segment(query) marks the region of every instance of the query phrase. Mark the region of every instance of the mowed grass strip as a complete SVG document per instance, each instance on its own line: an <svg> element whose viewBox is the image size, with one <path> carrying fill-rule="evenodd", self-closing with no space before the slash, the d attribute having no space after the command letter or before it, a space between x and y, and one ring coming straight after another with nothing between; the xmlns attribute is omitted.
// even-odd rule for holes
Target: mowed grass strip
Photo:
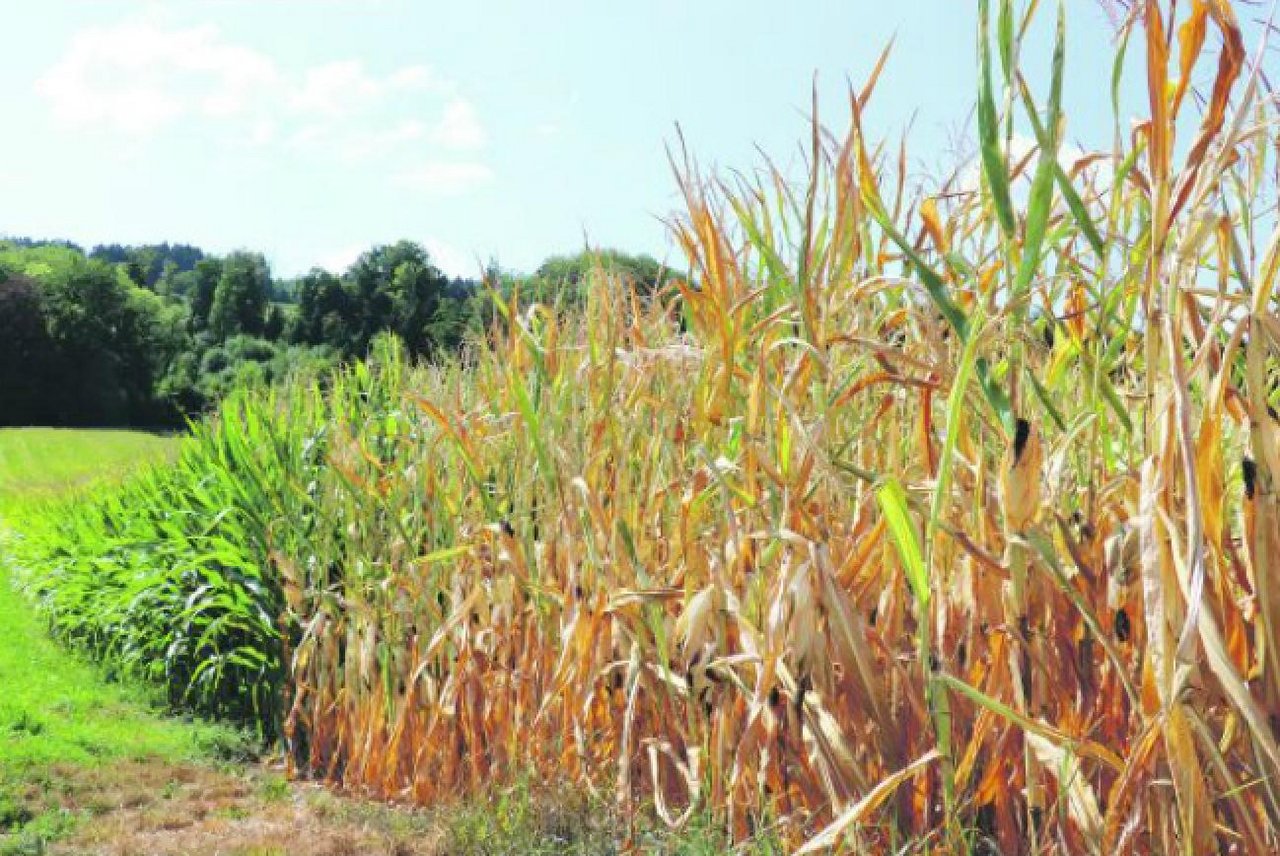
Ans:
<svg viewBox="0 0 1280 856"><path fill-rule="evenodd" d="M68 834L88 819L147 801L129 788L139 770L150 770L152 777L168 778L202 760L247 748L248 739L225 727L166 718L155 711L139 688L107 680L101 671L75 657L44 635L42 627L12 586L7 569L0 563L0 724L0 856L41 852L46 843ZM144 796L160 799L161 791Z"/></svg>
<svg viewBox="0 0 1280 856"><path fill-rule="evenodd" d="M202 728L156 716L136 689L120 684L108 683L100 671L71 654L44 635L42 627L12 587L7 570L0 565L0 686L5 687L0 699L0 775L35 765L67 762L90 763L105 759L157 756L172 759L187 758L196 753Z"/></svg>
<svg viewBox="0 0 1280 856"><path fill-rule="evenodd" d="M143 463L166 459L176 453L178 438L136 431L114 430L85 430L46 428L0 428L0 511L20 501L50 499L97 482L121 477Z"/></svg>
<svg viewBox="0 0 1280 856"><path fill-rule="evenodd" d="M89 771L128 762L174 763L208 755L213 747L237 744L242 739L224 727L180 722L156 714L142 690L116 681L48 639L40 622L14 587L4 556L5 538L15 537L0 528L0 845L0 854L54 835L72 824L77 812L68 810L61 798L68 782ZM177 444L173 439L135 432L38 429L0 429L0 513L43 499L51 499L101 480L115 478L149 461L163 460Z"/></svg>

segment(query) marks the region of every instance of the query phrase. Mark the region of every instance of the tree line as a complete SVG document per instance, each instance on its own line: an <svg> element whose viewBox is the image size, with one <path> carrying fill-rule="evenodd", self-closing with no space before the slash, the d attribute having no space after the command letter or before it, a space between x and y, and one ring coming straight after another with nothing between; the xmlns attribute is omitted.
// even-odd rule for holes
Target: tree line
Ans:
<svg viewBox="0 0 1280 856"><path fill-rule="evenodd" d="M650 257L608 250L551 257L529 276L505 273L492 264L484 282L446 277L422 245L408 240L371 247L340 274L316 268L297 278L275 278L263 254L241 250L217 257L189 244L103 245L87 250L70 242L17 238L0 240L0 425L92 425L175 427L207 408L237 384L273 381L299 368L317 369L365 355L378 335L395 334L413 358L429 360L458 350L470 333L482 329L494 316L493 297L518 289L534 298L568 304L581 300L591 268L605 267L647 289L659 287L671 273Z"/></svg>

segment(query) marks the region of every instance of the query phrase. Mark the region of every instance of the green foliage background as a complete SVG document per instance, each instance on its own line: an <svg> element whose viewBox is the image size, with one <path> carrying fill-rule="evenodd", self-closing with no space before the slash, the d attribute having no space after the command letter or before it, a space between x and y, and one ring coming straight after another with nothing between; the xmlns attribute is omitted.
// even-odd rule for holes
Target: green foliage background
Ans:
<svg viewBox="0 0 1280 856"><path fill-rule="evenodd" d="M483 281L447 278L422 246L409 240L372 247L340 275L317 268L293 280L275 278L262 254L238 250L217 258L189 245L99 246L88 252L69 242L0 239L0 426L31 425L179 427L233 390L363 358L379 335L396 334L412 359L434 360L459 351L469 331L478 331L494 319L494 296L508 296L517 289L539 299L566 304L581 301L587 272L599 264L651 290L668 276L654 259L608 250L550 257L532 276L504 273L493 264Z"/></svg>

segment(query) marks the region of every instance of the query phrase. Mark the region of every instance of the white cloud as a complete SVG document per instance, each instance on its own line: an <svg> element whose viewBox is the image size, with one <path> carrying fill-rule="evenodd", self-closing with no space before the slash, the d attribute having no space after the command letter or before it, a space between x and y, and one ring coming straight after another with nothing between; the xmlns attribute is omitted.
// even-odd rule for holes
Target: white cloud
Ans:
<svg viewBox="0 0 1280 856"><path fill-rule="evenodd" d="M409 143L424 139L428 134L428 126L420 120L406 120L386 130L381 131L377 130L354 132L338 143L338 152L341 158L347 161L361 161L383 156Z"/></svg>
<svg viewBox="0 0 1280 856"><path fill-rule="evenodd" d="M308 69L301 87L291 96L290 103L295 111L308 114L316 114L330 118L339 118L347 116L369 102L380 97L383 92L383 85L367 73L360 61L350 60L329 63Z"/></svg>
<svg viewBox="0 0 1280 856"><path fill-rule="evenodd" d="M449 243L435 238L427 238L419 241L427 250L432 263L448 275L468 277L477 275L478 269L476 259ZM335 274L342 274L366 251L373 245L387 242L372 239L365 242L340 246L319 256L313 264Z"/></svg>
<svg viewBox="0 0 1280 856"><path fill-rule="evenodd" d="M65 53L35 84L35 92L47 101L56 120L75 127L103 126L126 133L147 135L178 119L194 114L222 120L255 111L261 119L280 113L282 106L309 122L333 121L364 113L397 96L427 92L442 98L454 95L455 85L423 64L408 65L382 75L370 72L362 61L353 59L327 62L286 75L268 54L226 40L215 25L171 28L146 18L82 30L74 35ZM442 108L439 134L445 143L469 144L484 133L470 105L456 97Z"/></svg>
<svg viewBox="0 0 1280 856"><path fill-rule="evenodd" d="M435 91L447 94L452 93L455 87L452 82L439 76L426 65L413 65L404 67L391 74L387 79L387 84L392 91Z"/></svg>
<svg viewBox="0 0 1280 856"><path fill-rule="evenodd" d="M481 147L486 143L487 135L472 104L461 97L455 97L445 106L443 114L432 134L432 140L439 145L456 149L472 149Z"/></svg>
<svg viewBox="0 0 1280 856"><path fill-rule="evenodd" d="M271 144L277 137L277 127L275 122L267 117L255 122L249 130L246 140L250 146L259 147Z"/></svg>
<svg viewBox="0 0 1280 856"><path fill-rule="evenodd" d="M1031 159L1023 170L1018 181L1013 188L1015 194L1026 189L1024 186L1034 175L1039 156L1036 152L1038 145L1036 138L1028 134L1015 132L1012 137L1008 149L1004 154L1010 169L1031 155ZM951 187L952 192L970 193L977 192L981 185L982 164L979 155L974 152L957 171L956 178ZM1078 145L1063 142L1059 145L1058 160L1064 170L1070 172L1077 162L1089 154Z"/></svg>
<svg viewBox="0 0 1280 856"><path fill-rule="evenodd" d="M341 247L326 254L318 260L317 265L325 270L335 274L340 274L346 271L369 246L361 244L354 244Z"/></svg>
<svg viewBox="0 0 1280 856"><path fill-rule="evenodd" d="M206 26L168 30L148 21L133 21L111 26L90 28L75 34L65 55L35 83L35 92L47 100L55 120L76 127L102 125L127 134L148 134L185 115L196 114L223 118L244 112L254 99L274 89L279 81L279 72L270 58L256 51L224 41L216 27Z"/></svg>
<svg viewBox="0 0 1280 856"><path fill-rule="evenodd" d="M449 276L464 277L474 277L478 275L479 266L474 256L469 256L454 246L446 242L429 238L422 242L429 254L431 260L434 265Z"/></svg>
<svg viewBox="0 0 1280 856"><path fill-rule="evenodd" d="M198 133L224 146L280 149L342 164L371 163L408 186L443 194L458 193L493 180L491 168L475 159L448 161L436 157L413 169L409 154L417 145L431 151L474 151L485 146L487 135L477 111L450 80L423 64L406 65L384 72L372 70L360 59L347 59L291 68L280 67L270 55L228 40L215 25L177 27L146 17L82 30L72 38L65 53L35 82L35 92L46 102L54 121L76 129L96 128L137 137L152 136L173 125L201 122Z"/></svg>
<svg viewBox="0 0 1280 856"><path fill-rule="evenodd" d="M290 105L296 112L330 118L343 118L365 109L393 95L419 91L452 92L452 84L436 75L429 67L422 65L405 66L383 77L371 74L360 60L345 60L327 63L307 69L302 83L290 96Z"/></svg>
<svg viewBox="0 0 1280 856"><path fill-rule="evenodd" d="M421 166L400 173L396 180L398 184L440 195L456 195L491 182L495 177L492 169L483 163L472 161L429 161Z"/></svg>
<svg viewBox="0 0 1280 856"><path fill-rule="evenodd" d="M311 124L300 127L289 134L285 142L288 147L299 150L313 149L332 142L332 130L328 125L320 124Z"/></svg>

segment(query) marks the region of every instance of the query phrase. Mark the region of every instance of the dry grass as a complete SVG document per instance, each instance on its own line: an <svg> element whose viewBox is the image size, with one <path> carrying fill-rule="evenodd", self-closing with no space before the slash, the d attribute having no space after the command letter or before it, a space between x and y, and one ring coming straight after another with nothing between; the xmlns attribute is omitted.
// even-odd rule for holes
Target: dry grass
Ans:
<svg viewBox="0 0 1280 856"><path fill-rule="evenodd" d="M68 813L88 815L72 835L52 846L49 852L85 856L183 856L193 854L324 856L383 854L390 856L435 856L444 852L441 847L447 831L440 825L405 809L347 807L350 801L333 795L317 785L286 785L280 773L257 769L245 773L221 772L202 765L129 762L96 769L73 767L56 770L52 782L28 796L46 811L51 797Z"/></svg>
<svg viewBox="0 0 1280 856"><path fill-rule="evenodd" d="M622 852L622 837L608 808L594 805L580 790L525 783L513 788L495 788L485 800L437 805L430 810L372 801L366 795L338 793L319 783L286 782L281 771L265 766L218 770L202 764L176 764L155 761L120 763L96 770L75 766L58 769L44 785L33 785L25 796L32 815L59 810L80 820L46 852L78 856L463 856L569 854L597 856ZM646 829L647 851L707 855L721 851L722 840L713 835L705 836L705 845Z"/></svg>

